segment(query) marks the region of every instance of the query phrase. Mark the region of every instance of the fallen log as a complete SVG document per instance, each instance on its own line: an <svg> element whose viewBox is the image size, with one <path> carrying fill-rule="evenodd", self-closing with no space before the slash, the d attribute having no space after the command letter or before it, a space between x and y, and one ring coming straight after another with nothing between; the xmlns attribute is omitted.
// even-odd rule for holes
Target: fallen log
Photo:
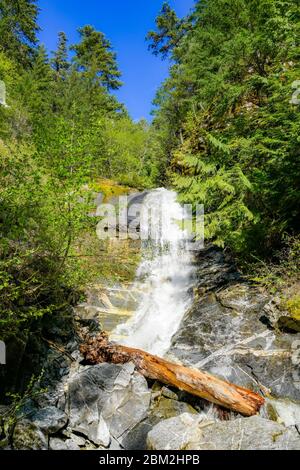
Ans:
<svg viewBox="0 0 300 470"><path fill-rule="evenodd" d="M144 351L115 344L110 342L107 333L101 333L95 337L86 339L85 343L81 345L81 351L87 364L93 365L105 362L117 364L124 364L129 362L133 362L136 368L141 374L147 378L157 380L164 384L172 386L213 403L246 416L251 416L256 414L264 403L264 398L253 391L241 387L222 380L206 372L182 366L150 354Z"/></svg>

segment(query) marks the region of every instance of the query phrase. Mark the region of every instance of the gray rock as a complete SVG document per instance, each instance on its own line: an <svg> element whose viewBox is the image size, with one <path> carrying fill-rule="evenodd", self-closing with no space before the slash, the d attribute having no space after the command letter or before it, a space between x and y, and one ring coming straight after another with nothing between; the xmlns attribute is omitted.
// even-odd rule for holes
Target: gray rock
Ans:
<svg viewBox="0 0 300 470"><path fill-rule="evenodd" d="M136 425L130 432L126 433L122 441L122 446L128 450L144 450L147 446L146 442L147 440L147 436L152 429L161 421L172 417L176 417L184 413L188 413L192 415L198 415L195 409L187 403L165 398L164 396L159 395L157 400L155 400L152 404L147 417Z"/></svg>
<svg viewBox="0 0 300 470"><path fill-rule="evenodd" d="M287 427L292 426L297 426L300 432L300 403L293 402L287 399L272 399L268 398L266 401L267 412L270 419L276 420L278 422L283 424Z"/></svg>
<svg viewBox="0 0 300 470"><path fill-rule="evenodd" d="M278 323L279 318L282 314L281 304L281 300L280 298L276 296L269 300L264 307L264 313L268 322L273 328L276 327L277 321Z"/></svg>
<svg viewBox="0 0 300 470"><path fill-rule="evenodd" d="M178 395L174 392L172 391L168 388L164 386L163 388L162 386L161 392L164 397L175 400L178 400Z"/></svg>
<svg viewBox="0 0 300 470"><path fill-rule="evenodd" d="M131 363L125 365L115 381L113 390L110 396L106 402L102 410L102 415L109 427L111 435L116 439L122 442L122 437L132 429L146 417L149 408L151 395L145 378L138 373L134 371L135 367Z"/></svg>
<svg viewBox="0 0 300 470"><path fill-rule="evenodd" d="M202 418L197 415L194 415L187 413L182 414L182 415L162 421L155 426L149 433L147 439L147 446L148 450L182 450L191 449L197 445L202 434L201 427L203 424Z"/></svg>
<svg viewBox="0 0 300 470"><path fill-rule="evenodd" d="M162 396L155 402L151 410L151 416L158 420L165 419L173 417L178 416L185 413L194 414L198 414L196 410L190 405L186 403L171 399Z"/></svg>
<svg viewBox="0 0 300 470"><path fill-rule="evenodd" d="M39 410L33 414L31 414L29 419L43 431L44 433L49 435L54 434L61 430L67 424L68 418L64 412L53 406L50 406L43 409Z"/></svg>
<svg viewBox="0 0 300 470"><path fill-rule="evenodd" d="M296 400L299 395L300 369L294 358L294 346L300 339L300 334L281 333L271 329L270 323L266 317L265 307L270 299L260 289L240 280L234 283L226 283L224 278L230 271L230 266L223 256L218 250L209 249L202 252L199 271L200 281L199 293L192 308L187 312L177 333L174 337L169 353L187 365L191 365L210 372L226 380L242 386L260 391L265 388L271 391L272 395L279 398L284 397ZM220 278L220 273L224 273L224 277Z"/></svg>
<svg viewBox="0 0 300 470"><path fill-rule="evenodd" d="M70 416L69 429L84 435L96 445L108 448L111 442L111 437L119 441L146 416L150 401L150 393L145 379L134 371L134 364L128 364L124 366L109 364L102 364L85 368L73 377L69 385L69 410Z"/></svg>
<svg viewBox="0 0 300 470"><path fill-rule="evenodd" d="M97 445L108 447L110 443L110 436L108 428L101 415L101 411L105 402L108 398L109 394L113 388L114 382L122 367L108 364L102 364L98 366L85 368L74 376L68 386L69 415L70 419L69 424L69 429L82 434Z"/></svg>
<svg viewBox="0 0 300 470"><path fill-rule="evenodd" d="M215 291L234 282L242 282L242 278L232 260L229 256L226 255L224 251L214 246L210 245L203 250L199 251L196 262L198 267L198 288L202 292Z"/></svg>
<svg viewBox="0 0 300 470"><path fill-rule="evenodd" d="M48 450L48 443L46 437L37 425L28 420L22 420L16 424L13 435L13 445L14 449L19 450Z"/></svg>
<svg viewBox="0 0 300 470"><path fill-rule="evenodd" d="M80 447L84 447L86 445L87 441L84 437L77 435L67 430L64 430L62 433L65 437L72 440L76 445Z"/></svg>
<svg viewBox="0 0 300 470"><path fill-rule="evenodd" d="M222 422L209 426L203 430L202 436L198 443L196 450L300 450L300 436L295 428L287 428L275 422L257 416L249 418L242 418L232 421Z"/></svg>
<svg viewBox="0 0 300 470"><path fill-rule="evenodd" d="M118 451L123 450L123 448L118 441L113 438L112 437L111 442L109 449L111 451Z"/></svg>
<svg viewBox="0 0 300 470"><path fill-rule="evenodd" d="M300 436L295 428L287 428L275 422L256 416L249 418L240 418L232 421L214 422L202 420L192 415L184 414L176 418L172 418L161 422L148 434L147 443L149 450L263 450L300 450Z"/></svg>
<svg viewBox="0 0 300 470"><path fill-rule="evenodd" d="M146 448L147 435L160 420L156 418L154 419L150 416L143 421L139 423L128 433L123 437L122 442L122 447L127 450L145 450Z"/></svg>
<svg viewBox="0 0 300 470"><path fill-rule="evenodd" d="M128 450L144 450L146 447L147 434L162 420L180 415L184 413L197 414L197 412L193 406L184 401L180 401L178 395L158 382L155 382L152 387L151 396L151 404L146 418L140 422L126 434L122 440L122 446Z"/></svg>
<svg viewBox="0 0 300 470"><path fill-rule="evenodd" d="M80 448L73 440L69 439L65 440L58 438L51 438L50 441L49 446L50 450L54 451L71 450L80 450Z"/></svg>

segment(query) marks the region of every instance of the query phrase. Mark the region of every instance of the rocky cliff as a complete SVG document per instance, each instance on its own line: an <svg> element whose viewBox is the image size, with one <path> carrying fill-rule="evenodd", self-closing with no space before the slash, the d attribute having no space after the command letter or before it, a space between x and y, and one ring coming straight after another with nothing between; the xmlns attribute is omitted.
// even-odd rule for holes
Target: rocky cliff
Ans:
<svg viewBox="0 0 300 470"><path fill-rule="evenodd" d="M18 449L153 449L300 449L300 381L299 356L300 334L296 331L283 331L277 323L281 314L273 300L257 286L246 282L237 271L233 263L222 251L211 246L199 253L197 258L198 280L193 306L186 314L167 354L173 360L208 371L220 377L259 392L266 396L266 404L259 415L249 419L228 412L178 390L172 390L157 383L150 383L135 371L132 364L121 365L103 364L91 367L83 364L79 352L80 334L88 331L92 334L101 327L94 314L85 316L87 307L73 318L74 326L72 338L65 343L62 336L59 342L48 341L48 351L44 366L45 371L40 386L48 388L45 392L28 397L17 411L9 431L2 429L2 447ZM11 407L1 407L2 421L10 415Z"/></svg>

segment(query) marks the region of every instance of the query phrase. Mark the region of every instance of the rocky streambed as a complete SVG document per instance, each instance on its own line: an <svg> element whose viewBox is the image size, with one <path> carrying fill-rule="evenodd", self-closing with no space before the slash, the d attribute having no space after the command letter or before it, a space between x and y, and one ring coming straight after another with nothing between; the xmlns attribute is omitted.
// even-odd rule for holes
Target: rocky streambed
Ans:
<svg viewBox="0 0 300 470"><path fill-rule="evenodd" d="M164 449L300 449L300 379L299 360L300 334L296 331L285 331L279 328L283 314L279 309L275 300L267 296L259 287L251 285L240 276L231 260L219 249L209 247L199 253L197 260L198 280L193 304L184 317L166 356L172 360L208 371L235 383L262 393L266 398L266 403L258 416L246 418L219 408L181 391L168 388L156 382L149 382L137 372L131 362L125 365L101 364L94 366L85 366L79 352L80 335L86 333L93 334L101 329L99 310L80 306L68 322L68 335L64 334L66 326L62 323L48 329L48 338L55 337L55 343L49 340L44 362L44 373L40 386L48 388L42 393L28 397L16 412L16 418L9 437L2 440L2 447L17 449L81 450ZM103 292L93 292L94 303L103 301ZM5 418L10 410L2 406L0 412Z"/></svg>

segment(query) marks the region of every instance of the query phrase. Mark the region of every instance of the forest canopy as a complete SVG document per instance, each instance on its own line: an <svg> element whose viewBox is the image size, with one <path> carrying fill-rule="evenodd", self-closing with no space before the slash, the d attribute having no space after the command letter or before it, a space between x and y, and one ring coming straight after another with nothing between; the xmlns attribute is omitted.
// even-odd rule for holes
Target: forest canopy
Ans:
<svg viewBox="0 0 300 470"><path fill-rule="evenodd" d="M299 143L300 107L296 98L300 75L300 13L298 0L202 0L196 2L193 13L180 20L166 2L156 21L156 29L148 34L150 50L164 59L168 57L172 63L169 76L158 91L155 102L156 108L153 126L160 130L161 145L168 163L168 175L182 201L205 204L206 238L222 246L226 246L245 256L255 253L262 257L271 255L281 244L285 234L298 234L300 215L300 147Z"/></svg>

